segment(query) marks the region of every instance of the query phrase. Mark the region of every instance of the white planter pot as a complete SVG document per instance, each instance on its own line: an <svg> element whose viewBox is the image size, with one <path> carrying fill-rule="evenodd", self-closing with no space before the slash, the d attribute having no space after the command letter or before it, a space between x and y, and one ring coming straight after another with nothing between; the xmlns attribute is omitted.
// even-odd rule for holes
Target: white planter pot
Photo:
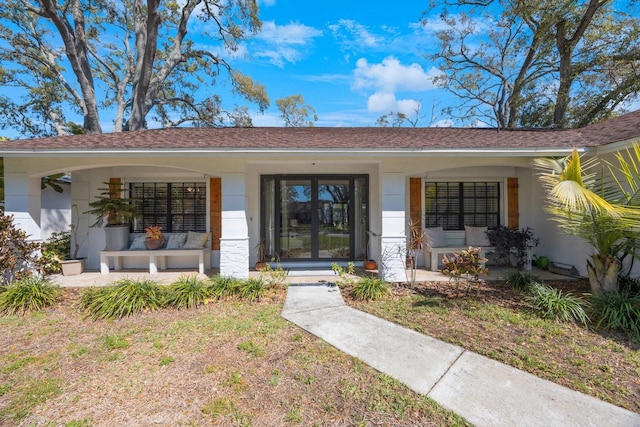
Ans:
<svg viewBox="0 0 640 427"><path fill-rule="evenodd" d="M85 261L84 257L81 259L67 260L61 261L62 274L65 276L79 275L84 271Z"/></svg>
<svg viewBox="0 0 640 427"><path fill-rule="evenodd" d="M126 250L129 246L129 225L112 225L104 227L106 243L105 250Z"/></svg>

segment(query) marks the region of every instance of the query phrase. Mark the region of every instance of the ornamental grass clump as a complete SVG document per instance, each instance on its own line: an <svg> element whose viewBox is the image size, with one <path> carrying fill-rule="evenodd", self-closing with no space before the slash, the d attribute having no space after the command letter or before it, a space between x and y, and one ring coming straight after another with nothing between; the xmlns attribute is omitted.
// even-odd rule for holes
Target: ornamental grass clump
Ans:
<svg viewBox="0 0 640 427"><path fill-rule="evenodd" d="M513 289L523 290L528 288L534 283L538 282L539 279L527 273L520 271L514 271L507 276L505 280L505 284Z"/></svg>
<svg viewBox="0 0 640 427"><path fill-rule="evenodd" d="M589 320L585 310L585 306L589 306L587 302L580 298L568 293L563 294L561 290L536 282L532 282L528 287L530 295L525 298L527 302L531 303L537 310L541 312L542 317L566 322L575 321L582 323L586 327Z"/></svg>
<svg viewBox="0 0 640 427"><path fill-rule="evenodd" d="M90 288L82 294L79 304L82 309L87 312L87 316L94 320L122 318L139 312L156 310L162 307L164 303L164 294L162 288L154 281L147 279L132 279L126 278L118 281L113 285L100 288Z"/></svg>
<svg viewBox="0 0 640 427"><path fill-rule="evenodd" d="M43 278L34 276L20 279L4 287L3 292L0 292L0 312L7 315L20 314L26 314L27 312L40 311L56 302L60 293L60 287Z"/></svg>
<svg viewBox="0 0 640 427"><path fill-rule="evenodd" d="M351 290L351 294L355 299L364 300L377 300L391 294L391 289L389 283L377 277L366 277L361 279L355 284Z"/></svg>
<svg viewBox="0 0 640 427"><path fill-rule="evenodd" d="M617 329L623 331L633 338L640 339L640 295L634 295L627 290L619 292L610 292L599 295L593 295L591 298L591 305L592 315L597 328L602 327L609 329Z"/></svg>
<svg viewBox="0 0 640 427"><path fill-rule="evenodd" d="M263 281L260 279L254 278L250 278L243 281L242 282L239 288L238 296L243 299L250 301L254 301L258 300L264 296L266 290Z"/></svg>
<svg viewBox="0 0 640 427"><path fill-rule="evenodd" d="M167 306L178 308L194 308L204 304L213 296L213 291L206 281L200 278L196 275L180 276L177 281L168 286L165 290L165 302Z"/></svg>
<svg viewBox="0 0 640 427"><path fill-rule="evenodd" d="M217 299L222 299L232 297L238 294L243 281L240 279L229 277L216 276L210 279L210 283L208 286L212 296Z"/></svg>

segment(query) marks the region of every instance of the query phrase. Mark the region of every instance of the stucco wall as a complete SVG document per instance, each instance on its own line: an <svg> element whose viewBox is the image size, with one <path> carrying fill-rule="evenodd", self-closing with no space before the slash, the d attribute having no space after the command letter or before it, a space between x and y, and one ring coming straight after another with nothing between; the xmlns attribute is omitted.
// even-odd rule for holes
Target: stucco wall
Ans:
<svg viewBox="0 0 640 427"><path fill-rule="evenodd" d="M103 229L89 228L89 218L83 213L107 180L111 177L121 177L128 181L198 181L207 182L209 176L223 177L227 174L236 174L244 176L245 193L241 194L246 212L244 218L248 242L233 248L233 253L242 250L248 251L248 265L252 266L258 260L254 248L259 239L260 215L260 174L369 174L370 212L370 228L378 233L383 231L382 173L396 173L406 178L415 177L430 180L498 180L505 183L507 177L518 176L519 186L520 227L531 226L541 239L541 245L534 249L534 253L548 256L554 261L575 265L582 273L589 248L581 242L566 237L558 232L543 210L543 196L534 171L530 167L531 157L501 157L494 154L481 155L473 154L416 156L409 152L405 155L380 153L375 155L368 153L358 156L353 154L340 156L330 153L318 155L257 153L248 158L237 155L222 158L189 155L165 157L92 158L72 157L49 159L18 160L15 168L8 168L20 177L23 169L31 176L54 173L61 170L72 171L73 182L70 203L78 205L79 221L78 237L81 243L80 256L88 256L88 269L99 269L99 251L105 246ZM400 198L399 210L408 210L408 186L405 182L405 196ZM220 253L215 250L212 254L212 266L220 266ZM380 244L373 246L373 258L380 259ZM506 223L506 200L502 220ZM144 267L146 263L142 262L137 266ZM241 260L243 267L247 261Z"/></svg>

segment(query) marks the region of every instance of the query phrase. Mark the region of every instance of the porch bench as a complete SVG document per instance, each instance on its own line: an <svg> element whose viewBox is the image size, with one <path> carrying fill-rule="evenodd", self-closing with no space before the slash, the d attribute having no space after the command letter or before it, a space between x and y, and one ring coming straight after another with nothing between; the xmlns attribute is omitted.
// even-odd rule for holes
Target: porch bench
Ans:
<svg viewBox="0 0 640 427"><path fill-rule="evenodd" d="M425 266L429 265L430 270L435 272L438 271L440 255L451 254L465 250L471 246L475 248L480 248L480 256L486 259L486 254L494 250L493 246L474 244L475 243L489 243L481 238L476 240L476 236L470 236L470 234L476 234L487 231L481 227L469 227L464 231L444 231L439 227L425 229L423 247ZM476 230L479 228L483 230Z"/></svg>
<svg viewBox="0 0 640 427"><path fill-rule="evenodd" d="M123 258L140 257L148 257L149 274L156 274L159 270L163 270L167 268L167 258L181 256L197 256L198 260L198 269L199 273L204 274L206 269L210 268L211 249L210 242L211 234L207 233L207 240L203 247L193 248L186 248L182 247L176 248L167 248L165 242L165 247L155 250L132 248L121 250L106 250L100 251L100 270L101 274L108 274L110 270L109 258L113 258L114 271L118 271L122 270L122 262ZM170 235L164 234L167 242ZM142 235L133 235L139 237ZM135 240L135 236L132 245Z"/></svg>

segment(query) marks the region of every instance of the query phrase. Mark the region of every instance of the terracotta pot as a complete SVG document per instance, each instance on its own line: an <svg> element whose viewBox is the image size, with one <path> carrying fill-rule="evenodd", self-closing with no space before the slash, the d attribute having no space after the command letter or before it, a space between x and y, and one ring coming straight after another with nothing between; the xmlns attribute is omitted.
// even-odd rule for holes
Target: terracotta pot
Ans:
<svg viewBox="0 0 640 427"><path fill-rule="evenodd" d="M377 264L376 261L372 260L364 260L363 263L363 268L366 270L374 270L377 268Z"/></svg>
<svg viewBox="0 0 640 427"><path fill-rule="evenodd" d="M264 270L267 264L266 262L257 262L255 265L255 270L259 271Z"/></svg>
<svg viewBox="0 0 640 427"><path fill-rule="evenodd" d="M156 250L160 248L161 248L164 243L164 238L158 239L146 238L145 241L145 246L150 250Z"/></svg>

